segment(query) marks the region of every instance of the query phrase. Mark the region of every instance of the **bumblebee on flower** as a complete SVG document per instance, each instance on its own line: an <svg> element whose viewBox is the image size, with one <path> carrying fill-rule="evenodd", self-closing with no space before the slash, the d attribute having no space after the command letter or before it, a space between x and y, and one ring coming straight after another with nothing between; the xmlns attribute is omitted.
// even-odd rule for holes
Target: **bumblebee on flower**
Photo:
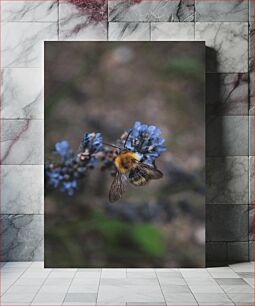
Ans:
<svg viewBox="0 0 255 306"><path fill-rule="evenodd" d="M99 164L102 170L110 170L114 178L109 194L109 201L112 202L118 201L122 196L126 189L128 182L135 186L145 186L149 181L162 178L163 174L155 165L155 160L167 149L164 145L165 139L161 137L161 130L155 126L143 124L137 121L127 132L123 133L116 145L112 144L104 144L100 133L85 133L77 153L73 154L67 141L58 142L55 146L55 150L62 160L58 164L46 163L46 175L50 185L56 188L60 188L60 191L73 195L77 189L78 183L87 173L87 169L92 169Z"/></svg>

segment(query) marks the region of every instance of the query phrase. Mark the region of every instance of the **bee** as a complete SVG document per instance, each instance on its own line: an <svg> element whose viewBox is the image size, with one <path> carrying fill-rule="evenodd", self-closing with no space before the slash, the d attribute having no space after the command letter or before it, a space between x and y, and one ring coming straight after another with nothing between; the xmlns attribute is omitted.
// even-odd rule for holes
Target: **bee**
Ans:
<svg viewBox="0 0 255 306"><path fill-rule="evenodd" d="M124 149L117 148L120 150L115 159L114 158L114 163L117 170L115 177L111 185L109 193L109 202L115 202L121 199L122 196L126 190L128 182L135 186L139 187L140 186L144 186L149 183L150 180L154 180L159 179L163 177L163 173L154 166L151 166L142 162L140 156L136 153L125 148L126 142L125 140Z"/></svg>

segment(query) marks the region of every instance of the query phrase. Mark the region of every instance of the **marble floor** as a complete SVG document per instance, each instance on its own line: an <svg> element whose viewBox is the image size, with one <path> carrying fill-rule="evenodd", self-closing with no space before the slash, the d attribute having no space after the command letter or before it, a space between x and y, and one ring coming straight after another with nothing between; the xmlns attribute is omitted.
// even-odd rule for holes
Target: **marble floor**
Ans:
<svg viewBox="0 0 255 306"><path fill-rule="evenodd" d="M1 264L1 305L118 305L216 305L254 305L254 262L241 263L223 267L200 269L48 269L44 269L44 262L10 262Z"/></svg>

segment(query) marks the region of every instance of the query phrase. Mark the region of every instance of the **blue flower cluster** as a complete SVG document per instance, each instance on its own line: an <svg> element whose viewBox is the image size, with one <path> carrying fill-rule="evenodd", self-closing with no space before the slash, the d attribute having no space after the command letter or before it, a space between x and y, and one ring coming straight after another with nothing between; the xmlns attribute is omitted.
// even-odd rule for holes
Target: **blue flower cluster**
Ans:
<svg viewBox="0 0 255 306"><path fill-rule="evenodd" d="M85 133L83 137L82 144L81 142L80 149L81 153L80 154L80 158L85 161L86 160L88 161L90 166L93 166L97 161L97 153L101 151L103 151L103 142L102 138L101 133Z"/></svg>
<svg viewBox="0 0 255 306"><path fill-rule="evenodd" d="M80 154L74 154L71 149L68 141L64 140L55 144L55 151L60 158L60 162L56 164L52 163L46 163L45 169L46 175L47 180L49 185L56 189L60 189L61 192L65 192L72 197L78 186L78 181L83 178L86 174L88 168L91 168L97 159L96 155L99 151L103 149L101 133L85 133L82 142L80 146Z"/></svg>
<svg viewBox="0 0 255 306"><path fill-rule="evenodd" d="M118 154L118 148L109 148L109 146L104 147L102 137L100 133L85 133L81 142L78 152L74 153L71 149L69 144L66 140L56 143L55 148L55 152L58 156L60 160L56 163L52 162L47 162L45 166L46 181L47 185L66 193L71 196L77 190L79 181L87 174L88 169L94 168L97 163L101 160L101 169L110 171L113 176L116 172L116 168L114 164L114 160ZM139 122L135 122L132 128L122 136L120 141L124 146L125 149L132 151L140 155L142 162L152 165L162 152L166 151L166 147L164 145L165 140L161 136L161 130L155 126L143 124Z"/></svg>
<svg viewBox="0 0 255 306"><path fill-rule="evenodd" d="M161 130L155 126L152 125L150 126L137 121L129 131L127 138L122 142L125 143L125 148L134 152L138 153L141 157L141 161L148 164L153 164L156 158L158 158L162 152L166 151L166 147L164 145L165 139L161 137Z"/></svg>

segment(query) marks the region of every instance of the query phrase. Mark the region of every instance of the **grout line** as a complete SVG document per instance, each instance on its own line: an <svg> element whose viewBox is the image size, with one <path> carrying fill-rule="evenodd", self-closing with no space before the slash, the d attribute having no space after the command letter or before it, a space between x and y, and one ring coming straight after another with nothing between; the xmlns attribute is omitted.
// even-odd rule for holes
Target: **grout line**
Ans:
<svg viewBox="0 0 255 306"><path fill-rule="evenodd" d="M102 271L102 267L100 270L99 284L98 285L96 299L95 305L97 305L98 301L98 296L101 282Z"/></svg>
<svg viewBox="0 0 255 306"><path fill-rule="evenodd" d="M71 286L76 275L78 271L78 268L77 268L74 274L68 287L66 291L66 292L65 296L61 305L63 305L65 301L66 297Z"/></svg>
<svg viewBox="0 0 255 306"><path fill-rule="evenodd" d="M52 272L52 268L51 270L48 274L45 279L42 283L40 287L36 292L31 302L30 301L30 306L32 304L39 292L45 283L46 281L49 277ZM43 269L44 271L44 268Z"/></svg>
<svg viewBox="0 0 255 306"><path fill-rule="evenodd" d="M161 292L165 302L165 305L167 305L167 302L162 289L159 279L157 273L156 269L154 267L155 275L156 273L156 278L157 278L160 289Z"/></svg>
<svg viewBox="0 0 255 306"><path fill-rule="evenodd" d="M197 303L197 305L202 305L200 304L199 304L198 300L197 300L195 295L193 291L191 289L184 276L181 271L181 269L177 269L179 270L184 281L188 287L190 291L190 292L193 296L195 300ZM204 269L206 269L205 267Z"/></svg>
<svg viewBox="0 0 255 306"><path fill-rule="evenodd" d="M210 274L217 284L222 290L226 296L227 298L228 296L228 299L232 302L233 302L234 305L237 305L235 303L224 289L224 287L223 289L219 283L218 285L218 283L214 278L210 272L210 271L207 272ZM233 272L238 275L235 271Z"/></svg>
<svg viewBox="0 0 255 306"><path fill-rule="evenodd" d="M2 293L1 291L1 296L2 296L7 293L12 286L15 285L15 284L27 270L31 267L32 263L31 261L30 264L19 276L8 288L5 292ZM5 278L3 277L5 276L1 275L2 280Z"/></svg>

